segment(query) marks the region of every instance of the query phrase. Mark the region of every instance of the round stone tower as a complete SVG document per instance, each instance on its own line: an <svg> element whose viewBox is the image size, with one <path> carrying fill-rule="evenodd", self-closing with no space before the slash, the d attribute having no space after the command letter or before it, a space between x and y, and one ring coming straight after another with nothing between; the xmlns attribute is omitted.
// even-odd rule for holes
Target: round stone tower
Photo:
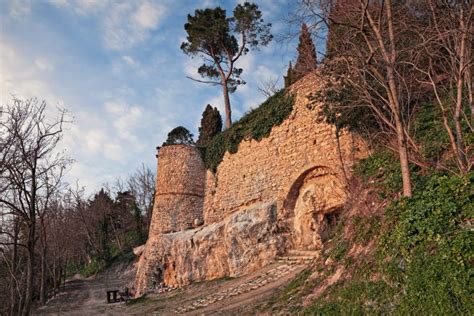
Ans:
<svg viewBox="0 0 474 316"><path fill-rule="evenodd" d="M150 229L150 233L156 234L174 232L184 230L199 225L203 222L203 213L205 182L205 167L198 149L192 146L184 145L168 145L160 148L157 155L158 161L158 165L156 183L156 192Z"/></svg>

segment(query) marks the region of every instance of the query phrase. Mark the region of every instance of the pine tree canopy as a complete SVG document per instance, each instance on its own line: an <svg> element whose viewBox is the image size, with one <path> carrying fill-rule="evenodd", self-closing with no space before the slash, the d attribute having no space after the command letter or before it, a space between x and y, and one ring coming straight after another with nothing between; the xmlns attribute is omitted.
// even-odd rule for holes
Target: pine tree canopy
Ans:
<svg viewBox="0 0 474 316"><path fill-rule="evenodd" d="M204 62L197 70L198 74L204 79L191 79L203 83L222 86L226 113L226 127L229 128L231 124L231 108L229 94L235 92L238 86L246 83L241 77L243 69L236 67L235 62L242 56L247 54L250 49L256 50L262 46L266 46L272 39L270 32L271 24L264 23L261 12L255 4L247 2L239 4L234 8L232 17L227 17L225 10L220 7L195 10L194 15L188 15L187 22L184 26L187 36L186 41L181 44L181 48L185 54L192 56L200 56Z"/></svg>
<svg viewBox="0 0 474 316"><path fill-rule="evenodd" d="M192 145L194 144L193 136L194 135L189 132L189 130L182 126L178 126L169 132L168 135L167 139L163 144L162 146L173 145L177 144Z"/></svg>

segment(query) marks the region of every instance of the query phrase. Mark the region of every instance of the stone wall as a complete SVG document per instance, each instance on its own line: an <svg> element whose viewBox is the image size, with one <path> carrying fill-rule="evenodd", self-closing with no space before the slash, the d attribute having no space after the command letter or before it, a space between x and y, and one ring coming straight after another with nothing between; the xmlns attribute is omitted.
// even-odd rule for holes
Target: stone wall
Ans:
<svg viewBox="0 0 474 316"><path fill-rule="evenodd" d="M203 221L203 207L205 182L205 168L198 150L194 147L183 145L170 145L159 148L158 156L158 169L156 183L157 188L153 210L150 231L150 235L162 233L174 232L194 227Z"/></svg>
<svg viewBox="0 0 474 316"><path fill-rule="evenodd" d="M270 136L259 141L247 140L242 142L235 154L226 153L215 174L205 170L197 149L185 146L171 146L160 149L157 178L157 191L149 237L138 265L135 287L137 295L143 294L149 289L160 284L164 285L179 286L193 282L248 273L269 263L278 254L282 254L290 248L312 250L319 250L346 199L344 174L350 175L353 163L367 152L362 142L353 135L343 131L338 145L334 127L317 121L317 107L311 106L308 95L318 89L319 80L316 72L301 79L290 88L295 95L295 103L292 113L281 125L273 127ZM190 229L196 218L198 222L204 218L204 226Z"/></svg>
<svg viewBox="0 0 474 316"><path fill-rule="evenodd" d="M316 111L309 108L309 94L317 89L319 80L316 74L310 74L293 85L291 90L296 96L294 108L289 118L280 125L272 128L270 136L259 141L252 140L243 142L239 145L238 152L234 154L226 153L215 175L208 171L206 175L206 190L204 212L205 224L221 221L226 216L252 203L276 200L280 217L286 210L283 206L292 185L300 176L309 170L316 168L323 168L343 182L343 176L340 157L338 153L334 127L324 123L318 123L316 119ZM359 141L347 133L343 133L340 139L341 149L346 172L349 174L354 161L360 153L357 145Z"/></svg>

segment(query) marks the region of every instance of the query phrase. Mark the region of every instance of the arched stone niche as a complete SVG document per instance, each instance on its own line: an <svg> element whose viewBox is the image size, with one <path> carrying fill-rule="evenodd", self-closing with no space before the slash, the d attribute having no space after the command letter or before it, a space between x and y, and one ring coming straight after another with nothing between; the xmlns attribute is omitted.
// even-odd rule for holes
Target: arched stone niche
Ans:
<svg viewBox="0 0 474 316"><path fill-rule="evenodd" d="M291 234L291 242L294 249L307 250L317 250L321 248L323 243L328 236L331 229L335 224L339 215L339 211L346 200L346 196L342 182L338 175L328 168L323 166L314 166L306 170L298 176L291 186L283 205L285 213L288 215Z"/></svg>

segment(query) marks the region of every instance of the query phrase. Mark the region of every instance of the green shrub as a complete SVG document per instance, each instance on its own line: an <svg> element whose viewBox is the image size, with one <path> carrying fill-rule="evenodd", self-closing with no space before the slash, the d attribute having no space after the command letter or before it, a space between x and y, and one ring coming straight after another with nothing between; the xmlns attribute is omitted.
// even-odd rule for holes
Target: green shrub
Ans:
<svg viewBox="0 0 474 316"><path fill-rule="evenodd" d="M304 310L304 315L355 315L378 314L385 314L391 311L391 300L395 292L383 281L354 281L347 284L341 283L337 283L333 285L326 291L326 295L318 299L310 306Z"/></svg>
<svg viewBox="0 0 474 316"><path fill-rule="evenodd" d="M438 106L429 103L421 105L421 106L415 117L413 126L415 139L420 145L421 153L428 161L434 164L441 159L443 153L448 149L450 149L448 136L446 131L441 122L441 114Z"/></svg>
<svg viewBox="0 0 474 316"><path fill-rule="evenodd" d="M383 191L387 192L397 192L401 190L402 186L402 179L400 171L400 163L393 153L386 150L375 150L368 158L361 160L354 170L355 174L362 177L365 183L375 179L376 183L380 186Z"/></svg>
<svg viewBox="0 0 474 316"><path fill-rule="evenodd" d="M388 212L389 226L393 227L382 238L380 249L385 257L392 258L383 271L394 281L401 284L404 293L400 298L397 309L401 314L416 313L443 315L452 314L472 314L474 307L472 300L474 289L472 263L474 259L473 234L470 224L474 214L474 172L463 177L434 175L430 177L424 189L416 191L412 199L403 199L392 204Z"/></svg>
<svg viewBox="0 0 474 316"><path fill-rule="evenodd" d="M215 172L218 166L222 160L225 152L236 153L240 142L246 139L253 139L259 141L270 134L272 127L279 125L287 118L293 109L294 97L288 95L283 89L268 99L257 108L250 111L228 129L214 137L206 148L201 150L206 168Z"/></svg>
<svg viewBox="0 0 474 316"><path fill-rule="evenodd" d="M80 274L85 277L88 277L96 274L102 271L106 268L106 264L104 261L99 259L93 258L89 263L84 265L80 270Z"/></svg>
<svg viewBox="0 0 474 316"><path fill-rule="evenodd" d="M381 217L375 215L370 217L362 216L355 216L353 219L353 223L355 232L354 237L354 241L359 244L365 244L369 242L378 232L380 228L381 221Z"/></svg>

